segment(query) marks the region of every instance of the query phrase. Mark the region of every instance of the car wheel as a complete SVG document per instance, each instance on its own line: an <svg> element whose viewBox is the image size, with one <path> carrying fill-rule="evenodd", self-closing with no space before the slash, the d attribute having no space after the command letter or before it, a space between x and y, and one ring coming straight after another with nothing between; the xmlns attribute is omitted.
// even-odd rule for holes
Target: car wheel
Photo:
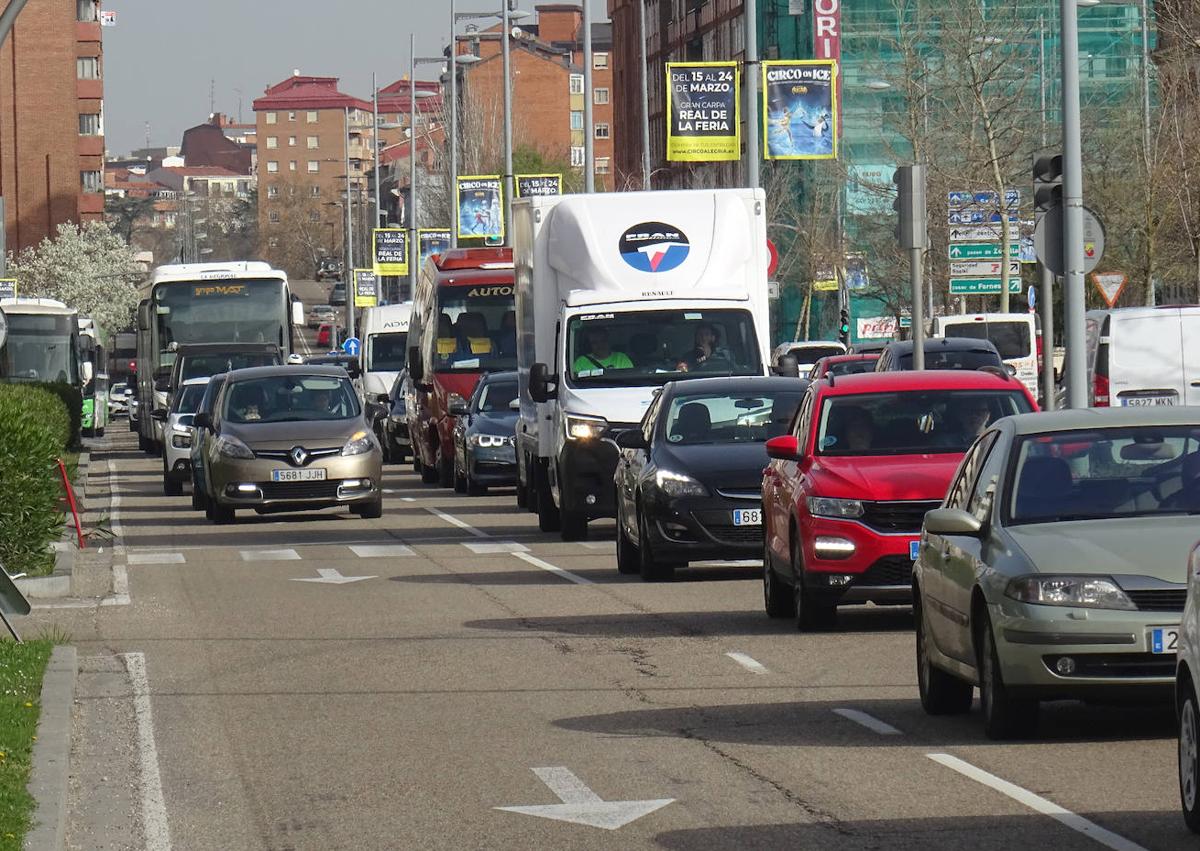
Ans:
<svg viewBox="0 0 1200 851"><path fill-rule="evenodd" d="M487 494L488 490L487 486L481 484L467 473L465 477L466 491L469 496L482 496Z"/></svg>
<svg viewBox="0 0 1200 851"><path fill-rule="evenodd" d="M1200 752L1200 711L1197 707L1195 688L1189 680L1184 685L1185 691L1180 708L1178 748L1178 764L1181 805L1185 822L1193 832L1200 833Z"/></svg>
<svg viewBox="0 0 1200 851"><path fill-rule="evenodd" d="M523 509L527 508L529 502L527 488L518 480L516 487L516 504L519 509Z"/></svg>
<svg viewBox="0 0 1200 851"><path fill-rule="evenodd" d="M227 525L235 523L236 517L235 509L229 506L225 506L214 500L210 500L208 512L208 516L211 521L218 525Z"/></svg>
<svg viewBox="0 0 1200 851"><path fill-rule="evenodd" d="M193 477L192 481L191 504L192 510L204 510L206 502L204 493Z"/></svg>
<svg viewBox="0 0 1200 851"><path fill-rule="evenodd" d="M821 599L810 590L805 589L803 564L798 538L794 533L790 548L794 579L793 592L797 629L801 631L827 630L836 626L837 612L836 603Z"/></svg>
<svg viewBox="0 0 1200 851"><path fill-rule="evenodd" d="M763 589L765 610L769 618L781 619L794 617L796 613L794 593L779 576L772 566L768 543L764 537L763 570Z"/></svg>
<svg viewBox="0 0 1200 851"><path fill-rule="evenodd" d="M422 472L422 463L419 455L415 449L414 449L411 461L413 472L419 474Z"/></svg>
<svg viewBox="0 0 1200 851"><path fill-rule="evenodd" d="M357 515L364 519L378 519L382 517L383 509L383 504L382 495L368 502L358 504L354 506L354 510Z"/></svg>
<svg viewBox="0 0 1200 851"><path fill-rule="evenodd" d="M623 511L618 507L616 538L616 556L618 572L626 575L639 574L641 568L639 557L638 548L630 541L625 529Z"/></svg>
<svg viewBox="0 0 1200 851"><path fill-rule="evenodd" d="M673 580L675 571L675 563L667 562L653 553L648 534L646 521L640 509L637 515L639 534L638 552L639 556L639 569L643 580L647 582L663 582Z"/></svg>
<svg viewBox="0 0 1200 851"><path fill-rule="evenodd" d="M447 488L452 488L454 484L454 477L453 460L443 457L439 451L436 469L437 471L437 481L440 487Z"/></svg>
<svg viewBox="0 0 1200 851"><path fill-rule="evenodd" d="M454 465L454 489L456 493L468 493L468 483L467 478L464 474L458 463L456 454Z"/></svg>
<svg viewBox="0 0 1200 851"><path fill-rule="evenodd" d="M183 485L182 481L174 479L164 475L163 482L163 487L164 495L169 496L181 496L183 492Z"/></svg>
<svg viewBox="0 0 1200 851"><path fill-rule="evenodd" d="M917 678L922 707L928 715L950 715L963 714L970 711L974 696L974 688L972 684L965 682L934 666L929 652L927 626L923 608L914 594Z"/></svg>
<svg viewBox="0 0 1200 851"><path fill-rule="evenodd" d="M145 437L139 433L138 436L138 450L144 453L148 451L148 445L149 443Z"/></svg>
<svg viewBox="0 0 1200 851"><path fill-rule="evenodd" d="M436 465L426 465L422 462L419 471L422 483L427 484L435 484L438 480L438 469Z"/></svg>
<svg viewBox="0 0 1200 851"><path fill-rule="evenodd" d="M985 732L990 739L998 740L1027 737L1036 731L1040 704L1035 700L1015 698L1009 692L1003 681L1000 664L990 620L986 615L980 625L979 670L981 701L984 716Z"/></svg>

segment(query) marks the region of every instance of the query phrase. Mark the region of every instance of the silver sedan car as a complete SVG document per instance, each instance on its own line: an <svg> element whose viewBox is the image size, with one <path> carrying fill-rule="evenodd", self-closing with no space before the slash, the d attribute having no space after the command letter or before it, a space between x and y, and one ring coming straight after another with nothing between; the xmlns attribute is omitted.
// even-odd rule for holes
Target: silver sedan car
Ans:
<svg viewBox="0 0 1200 851"><path fill-rule="evenodd" d="M918 678L922 704L929 714L965 713L971 708L974 685L980 688L986 734L993 738L1023 737L1035 732L1040 700L1149 700L1168 697L1173 686L1179 625L1186 597L1186 565L1197 536L1196 514L1200 512L1200 411L1193 408L1116 408L1022 415L999 420L968 450L941 508L927 513L913 574Z"/></svg>

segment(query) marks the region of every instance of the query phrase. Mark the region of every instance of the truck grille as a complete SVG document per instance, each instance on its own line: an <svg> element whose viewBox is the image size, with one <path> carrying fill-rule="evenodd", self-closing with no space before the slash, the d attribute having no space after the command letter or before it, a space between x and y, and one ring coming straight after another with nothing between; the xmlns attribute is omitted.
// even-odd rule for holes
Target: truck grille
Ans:
<svg viewBox="0 0 1200 851"><path fill-rule="evenodd" d="M869 527L883 533L920 533L925 513L940 506L940 500L924 500L922 501L884 501L863 503L864 512L862 520Z"/></svg>

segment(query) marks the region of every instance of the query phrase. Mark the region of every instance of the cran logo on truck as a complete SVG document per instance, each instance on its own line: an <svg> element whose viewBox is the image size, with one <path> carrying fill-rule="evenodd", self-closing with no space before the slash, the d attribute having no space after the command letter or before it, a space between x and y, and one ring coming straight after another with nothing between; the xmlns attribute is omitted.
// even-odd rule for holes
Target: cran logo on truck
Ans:
<svg viewBox="0 0 1200 851"><path fill-rule="evenodd" d="M644 222L628 228L619 239L619 251L627 264L640 271L655 273L667 272L681 265L690 253L690 244L686 235L679 229L660 222Z"/></svg>

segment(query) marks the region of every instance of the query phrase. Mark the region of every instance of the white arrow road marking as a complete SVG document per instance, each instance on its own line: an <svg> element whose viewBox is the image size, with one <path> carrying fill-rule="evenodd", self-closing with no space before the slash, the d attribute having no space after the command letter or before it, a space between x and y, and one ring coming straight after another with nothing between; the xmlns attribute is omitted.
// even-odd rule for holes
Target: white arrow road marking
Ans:
<svg viewBox="0 0 1200 851"><path fill-rule="evenodd" d="M604 801L567 768L561 767L532 768L534 772L563 803L548 805L498 807L494 809L595 827L608 830L616 830L673 802L676 799L664 799L633 801Z"/></svg>
<svg viewBox="0 0 1200 851"><path fill-rule="evenodd" d="M319 577L313 578L292 578L291 581L295 581L325 584L347 584L377 577L373 576L344 576L336 569L318 569Z"/></svg>
<svg viewBox="0 0 1200 851"><path fill-rule="evenodd" d="M1115 851L1147 851L1143 847L1094 823L1089 820L1023 788L1000 778L952 755L941 753L927 753L927 757L934 761L999 792L1039 813L1049 816L1069 828L1089 837L1098 843Z"/></svg>

